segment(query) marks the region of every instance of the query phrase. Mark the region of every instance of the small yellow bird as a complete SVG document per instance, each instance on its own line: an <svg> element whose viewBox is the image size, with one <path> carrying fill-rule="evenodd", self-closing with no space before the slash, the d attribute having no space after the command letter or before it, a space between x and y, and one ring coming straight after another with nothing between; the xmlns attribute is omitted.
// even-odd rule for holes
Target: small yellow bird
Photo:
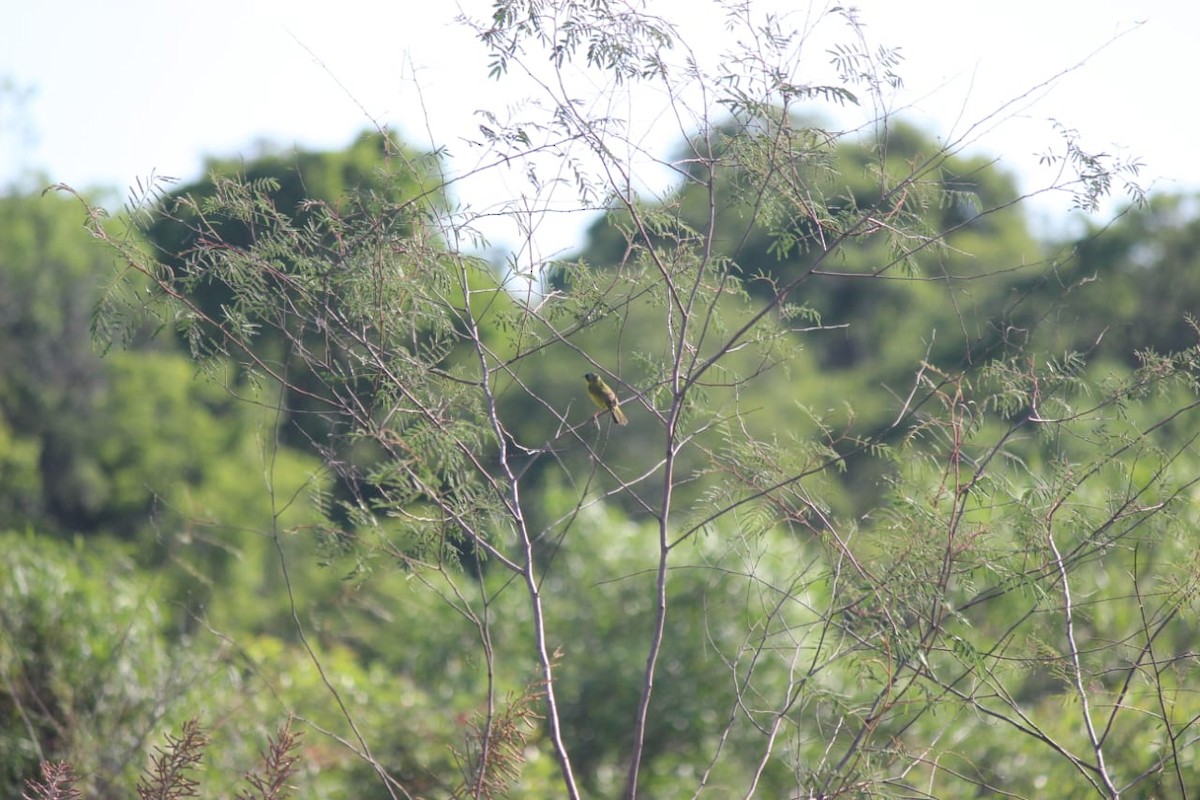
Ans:
<svg viewBox="0 0 1200 800"><path fill-rule="evenodd" d="M584 375L587 385L588 394L597 407L610 411L615 422L620 425L626 425L628 421L621 409L615 392L597 375L589 372Z"/></svg>

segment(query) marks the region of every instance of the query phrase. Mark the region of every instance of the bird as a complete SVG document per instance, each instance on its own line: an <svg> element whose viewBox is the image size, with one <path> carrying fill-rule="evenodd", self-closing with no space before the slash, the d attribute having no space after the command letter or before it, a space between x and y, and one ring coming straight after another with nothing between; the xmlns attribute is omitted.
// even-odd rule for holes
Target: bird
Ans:
<svg viewBox="0 0 1200 800"><path fill-rule="evenodd" d="M589 372L584 375L587 385L588 394L597 407L611 412L614 421L620 425L625 425L629 422L620 408L616 393L597 375Z"/></svg>

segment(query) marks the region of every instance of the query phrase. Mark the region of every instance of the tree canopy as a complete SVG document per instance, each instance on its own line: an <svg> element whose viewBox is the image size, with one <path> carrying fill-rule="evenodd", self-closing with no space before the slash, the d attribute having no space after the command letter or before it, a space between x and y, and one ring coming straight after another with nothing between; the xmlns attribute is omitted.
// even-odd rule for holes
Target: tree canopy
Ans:
<svg viewBox="0 0 1200 800"><path fill-rule="evenodd" d="M445 151L424 154L377 130L339 150L209 162L209 176L184 186L149 185L113 216L74 193L8 194L0 203L0 500L8 558L0 568L0 792L31 791L68 760L93 794L169 781L145 744L178 730L159 752L222 795L265 752L260 770L315 796L463 797L932 796L1161 796L1187 793L1196 703L1185 687L1194 665L1196 487L1200 485L1195 282L1186 274L1200 239L1195 198L1155 196L1065 242L1034 236L1021 207L1028 194L993 158L881 114L857 131L830 131L811 107L829 101L881 108L901 66L895 51L868 45L856 14L835 8L837 84L805 84L800 32L734 12L735 57L715 76L687 59L670 23L604 3L504 3L478 31L496 78L529 73L551 115L537 124L488 118L485 151L528 168L530 194L513 199L514 226L563 184L539 180L549 164L574 177L580 211L604 204L579 253L514 274L464 248L481 217L453 196ZM581 72L616 93L657 85L681 119L677 189L651 201L634 192L623 125L576 102L572 79ZM1089 209L1123 177L1122 167L1068 145L1061 185ZM583 374L596 372L616 391L630 424L616 427L588 401ZM682 75L711 93L714 107L688 118Z"/></svg>

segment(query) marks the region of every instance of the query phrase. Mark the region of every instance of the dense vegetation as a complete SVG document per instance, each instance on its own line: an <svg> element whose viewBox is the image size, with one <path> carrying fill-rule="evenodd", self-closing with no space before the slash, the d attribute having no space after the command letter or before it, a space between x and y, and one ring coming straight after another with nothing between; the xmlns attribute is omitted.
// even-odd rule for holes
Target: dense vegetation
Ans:
<svg viewBox="0 0 1200 800"><path fill-rule="evenodd" d="M613 120L590 118L544 83L556 112L545 126L489 119L481 147L528 166L530 195L514 203L514 220L558 187L535 176L555 156L575 178L580 207L605 207L576 258L491 265L467 248L482 217L449 190L443 153L420 153L382 132L367 132L344 151L211 163L208 176L188 186L147 185L113 216L73 192L10 192L0 200L0 614L0 796L128 795L170 780L172 760L211 796L271 796L270 781L299 786L304 797L857 796L1186 796L1196 765L1195 637L1198 370L1200 222L1194 197L1140 196L1112 223L1096 221L1069 242L1032 235L1013 175L903 122L879 117L862 131L830 132L809 112L817 101L859 102L895 84L895 54L854 44L836 52L841 84L800 85L791 32L773 33L710 85L724 110L718 124L694 118L681 130L677 189L652 201L630 190ZM646 81L674 90L669 28L593 5L501 3L480 35L501 78L517 65L608 74L616 90ZM1134 172L1065 138L1061 188L1088 210ZM629 426L594 416L581 376L594 370L619 392ZM842 18L851 42L863 33L852 15Z"/></svg>

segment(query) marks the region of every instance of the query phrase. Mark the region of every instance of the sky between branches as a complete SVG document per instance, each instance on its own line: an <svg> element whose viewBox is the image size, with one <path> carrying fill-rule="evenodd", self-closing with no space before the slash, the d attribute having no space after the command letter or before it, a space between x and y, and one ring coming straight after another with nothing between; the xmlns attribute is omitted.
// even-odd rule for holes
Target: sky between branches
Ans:
<svg viewBox="0 0 1200 800"><path fill-rule="evenodd" d="M197 5L135 0L109 5L68 0L62 3L21 3L8 10L0 34L0 79L16 87L0 96L0 182L7 184L36 174L80 188L106 186L120 191L153 174L196 179L205 156L254 156L262 142L313 149L340 149L363 129L384 124L418 147L447 146L455 156L451 169L468 172L482 161L466 139L478 139L479 108L500 113L529 89L487 79L487 52L455 18L462 14L482 21L490 16L492 0L460 0L459 4L348 1L335 5L314 0L221 0ZM1037 168L1037 155L1056 143L1050 118L1081 132L1085 148L1140 157L1146 165L1142 182L1164 192L1200 189L1200 160L1194 157L1195 106L1188 99L1194 31L1200 30L1200 6L1172 1L1073 3L861 0L857 5L871 42L901 48L904 90L893 98L890 109L948 141L1011 101L997 125L972 136L967 152L995 156L1031 190L1048 180ZM646 9L676 24L698 57L715 65L730 42L715 4L693 0L649 0ZM654 102L610 109L618 115L657 109L632 128L637 144L662 159L680 139L680 122ZM525 190L523 174L490 169L485 177L460 185L456 194L482 211ZM537 228L538 254L549 257L576 246L590 217L576 214ZM751 0L755 13L785 12L785 26L805 28L835 4ZM1064 225L1067 197L1043 197L1034 202L1035 225L1052 230ZM816 75L829 67L823 46L845 29L826 25L803 54ZM845 128L861 124L872 109L826 110ZM641 176L648 193L667 190L667 172L646 167ZM487 231L499 245L510 244L511 230ZM1048 87L1026 93L1067 70Z"/></svg>

